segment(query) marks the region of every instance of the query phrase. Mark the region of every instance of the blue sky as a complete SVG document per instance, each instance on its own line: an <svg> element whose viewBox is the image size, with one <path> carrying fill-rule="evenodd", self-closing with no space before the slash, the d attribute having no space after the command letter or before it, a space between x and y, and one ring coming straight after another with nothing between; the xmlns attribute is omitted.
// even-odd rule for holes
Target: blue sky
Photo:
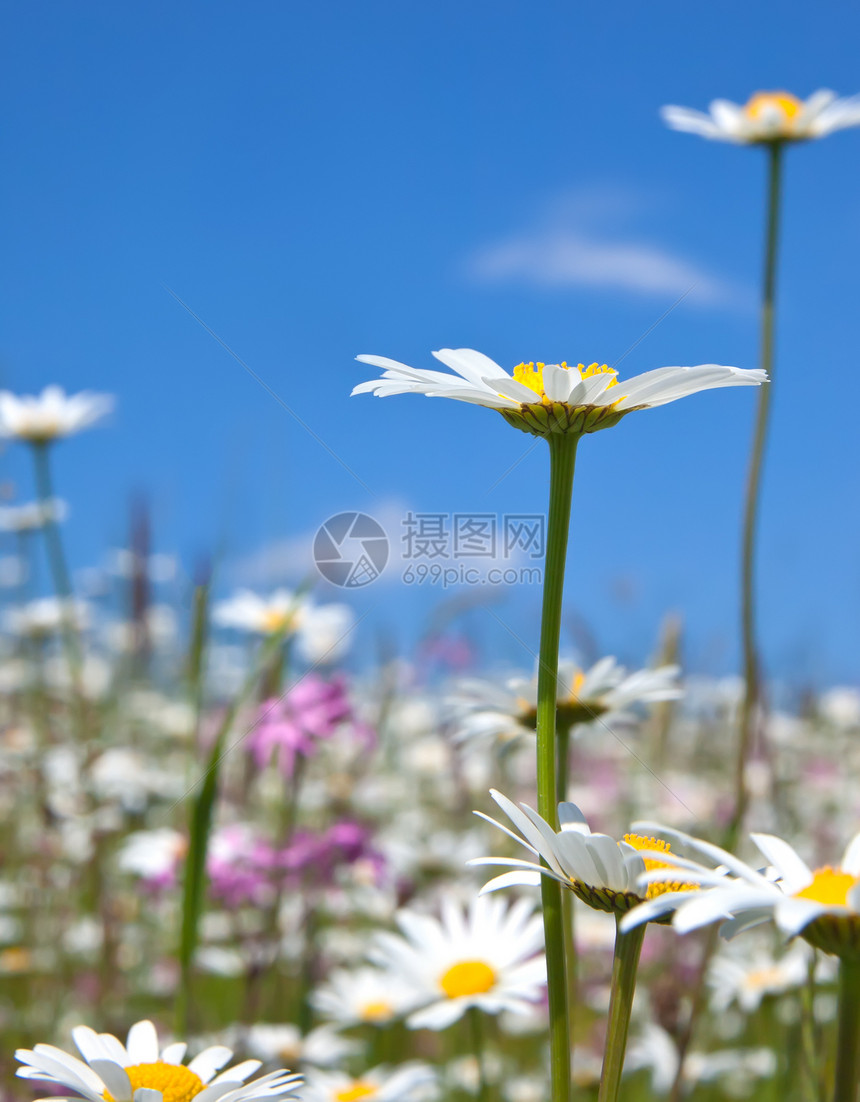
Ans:
<svg viewBox="0 0 860 1102"><path fill-rule="evenodd" d="M59 490L74 508L66 532L74 563L87 566L124 540L130 494L149 494L158 550L178 551L189 570L200 555L217 555L225 590L240 581L270 582L325 518L343 509L362 509L395 520L403 512L539 512L546 502L546 457L538 446L501 479L531 445L491 411L413 397L349 399L350 388L369 374L352 357L367 351L430 367L433 347L473 345L509 367L523 359L616 361L630 374L665 364L713 362L755 367L764 163L760 153L665 131L656 110L668 101L703 108L716 95L743 101L757 88L860 92L860 12L848 5L623 3L602 7L553 2L295 2L55 5L36 0L9 8L0 76L4 100L1 384L28 393L50 382L116 393L119 407L110 424L57 448ZM860 131L788 151L774 422L767 468L761 551L762 625L769 668L796 683L857 679L859 606L856 412L860 395L857 367ZM687 659L695 669L731 670L735 662L738 519L754 397L727 390L638 416L583 442L578 465L568 591L570 615L586 621L598 647L637 662L647 656L662 614L676 609L687 621ZM493 607L510 632L479 607L460 619L488 656L529 663L537 634L537 590L509 586ZM354 594L364 627L408 645L441 599L474 596L387 584ZM24 456L12 448L0 460L24 499L31 494ZM280 404L176 301L169 288L280 397ZM693 291L642 338L692 283Z"/></svg>

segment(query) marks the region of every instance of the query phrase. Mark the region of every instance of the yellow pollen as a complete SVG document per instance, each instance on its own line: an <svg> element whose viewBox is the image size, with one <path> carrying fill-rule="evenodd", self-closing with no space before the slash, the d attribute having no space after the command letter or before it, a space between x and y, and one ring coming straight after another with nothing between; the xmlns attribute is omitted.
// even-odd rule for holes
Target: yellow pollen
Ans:
<svg viewBox="0 0 860 1102"><path fill-rule="evenodd" d="M360 1010L362 1020L370 1022L380 1022L388 1020L393 1015L393 1006L388 1002L384 1000L376 1000L365 1003Z"/></svg>
<svg viewBox="0 0 860 1102"><path fill-rule="evenodd" d="M187 1067L160 1062L146 1063L130 1066L125 1069L130 1079L132 1094L139 1088L149 1088L161 1092L164 1102L189 1102L205 1088L201 1079ZM112 1095L106 1090L104 1096L106 1102L114 1102Z"/></svg>
<svg viewBox="0 0 860 1102"><path fill-rule="evenodd" d="M546 366L545 362L522 362L513 369L513 378L536 393L543 404L551 404L544 391L543 372ZM600 365L595 362L587 367L581 363L577 365L578 371L584 379L595 375L608 373L614 376L616 372L606 364ZM564 360L558 366L566 370L572 370ZM617 379L613 378L609 385L617 385Z"/></svg>
<svg viewBox="0 0 860 1102"><path fill-rule="evenodd" d="M840 869L827 866L814 871L812 882L805 888L795 894L795 898L807 899L830 906L847 906L847 899L849 891L858 883L857 878Z"/></svg>
<svg viewBox="0 0 860 1102"><path fill-rule="evenodd" d="M356 1080L349 1087L336 1091L334 1095L336 1102L359 1102L359 1100L371 1098L378 1093L378 1087L366 1081Z"/></svg>
<svg viewBox="0 0 860 1102"><path fill-rule="evenodd" d="M671 854L670 844L664 840L632 834L625 834L623 840L637 850L648 850ZM699 885L679 881L650 883L647 888L646 898L651 899L666 893L696 889ZM650 858L643 858L646 871L674 867L669 863Z"/></svg>
<svg viewBox="0 0 860 1102"><path fill-rule="evenodd" d="M571 696L574 698L578 698L580 690L585 681L585 675L582 670L578 670L573 679L571 687Z"/></svg>
<svg viewBox="0 0 860 1102"><path fill-rule="evenodd" d="M497 977L494 969L484 962L477 960L459 962L448 969L440 979L440 985L445 994L452 999L467 996L486 993L495 985Z"/></svg>
<svg viewBox="0 0 860 1102"><path fill-rule="evenodd" d="M802 103L798 98L787 92L780 91L778 92L758 92L751 97L744 109L749 118L757 121L766 113L775 108L780 111L787 122L795 119L802 109Z"/></svg>

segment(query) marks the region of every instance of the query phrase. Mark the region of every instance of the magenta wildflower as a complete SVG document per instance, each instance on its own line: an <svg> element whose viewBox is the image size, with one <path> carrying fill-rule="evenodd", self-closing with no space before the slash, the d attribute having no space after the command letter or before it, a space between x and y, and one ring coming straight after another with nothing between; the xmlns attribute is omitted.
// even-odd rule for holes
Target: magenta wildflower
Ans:
<svg viewBox="0 0 860 1102"><path fill-rule="evenodd" d="M268 700L261 706L257 725L248 739L248 748L261 768L275 758L282 773L288 778L293 777L297 758L314 756L320 741L330 738L344 725L349 724L361 740L372 745L374 739L373 732L356 718L348 693L346 679L339 675L327 680L313 673L304 677L280 698Z"/></svg>

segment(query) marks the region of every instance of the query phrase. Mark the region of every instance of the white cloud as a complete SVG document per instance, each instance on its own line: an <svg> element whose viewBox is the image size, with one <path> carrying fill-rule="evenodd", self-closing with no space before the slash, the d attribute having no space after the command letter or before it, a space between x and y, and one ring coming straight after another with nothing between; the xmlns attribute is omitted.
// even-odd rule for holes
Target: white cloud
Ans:
<svg viewBox="0 0 860 1102"><path fill-rule="evenodd" d="M613 191L601 196L589 191L560 197L535 224L480 248L467 261L466 270L470 279L482 283L519 283L544 288L588 287L599 290L621 291L641 296L688 295L689 299L710 306L736 306L747 297L745 290L654 241L619 234L618 224L629 218L639 204L622 192Z"/></svg>

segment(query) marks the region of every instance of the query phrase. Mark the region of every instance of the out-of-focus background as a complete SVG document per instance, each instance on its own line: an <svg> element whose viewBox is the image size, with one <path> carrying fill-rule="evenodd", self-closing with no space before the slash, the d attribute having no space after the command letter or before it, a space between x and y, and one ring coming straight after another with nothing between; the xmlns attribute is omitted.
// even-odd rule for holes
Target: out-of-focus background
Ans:
<svg viewBox="0 0 860 1102"><path fill-rule="evenodd" d="M76 569L99 566L106 546L126 546L130 498L146 496L157 550L178 554L185 576L209 558L223 591L240 583L263 589L307 576L312 533L331 513L359 508L381 519L394 542L405 513L536 513L545 508L547 457L490 411L407 396L382 402L348 395L370 373L352 358L364 351L427 367L435 347L472 345L509 368L522 359L617 362L623 375L667 364L715 362L755 367L764 172L762 153L667 131L656 112L666 102L703 108L718 95L744 102L755 89L860 91L860 12L846 5L618 3L606 8L560 2L304 2L60 5L36 0L7 9L3 48L1 386L29 393L49 383L116 393L118 409L109 426L61 445L57 451L58 493L72 504L64 533ZM828 684L858 677L858 517L852 489L856 467L860 135L850 132L788 151L774 428L767 468L761 550L762 632L769 671L786 682ZM728 390L678 403L586 440L580 454L569 580L568 642L640 661L668 608L685 617L687 666L715 674L736 669L737 524L755 394ZM401 584L396 573L350 596L369 645L382 636L408 649L444 601L454 626L485 658L531 664L516 637L537 638L537 586L507 586L487 593ZM23 499L32 494L23 448L2 454L4 489ZM489 600L512 630L504 633L481 606Z"/></svg>

